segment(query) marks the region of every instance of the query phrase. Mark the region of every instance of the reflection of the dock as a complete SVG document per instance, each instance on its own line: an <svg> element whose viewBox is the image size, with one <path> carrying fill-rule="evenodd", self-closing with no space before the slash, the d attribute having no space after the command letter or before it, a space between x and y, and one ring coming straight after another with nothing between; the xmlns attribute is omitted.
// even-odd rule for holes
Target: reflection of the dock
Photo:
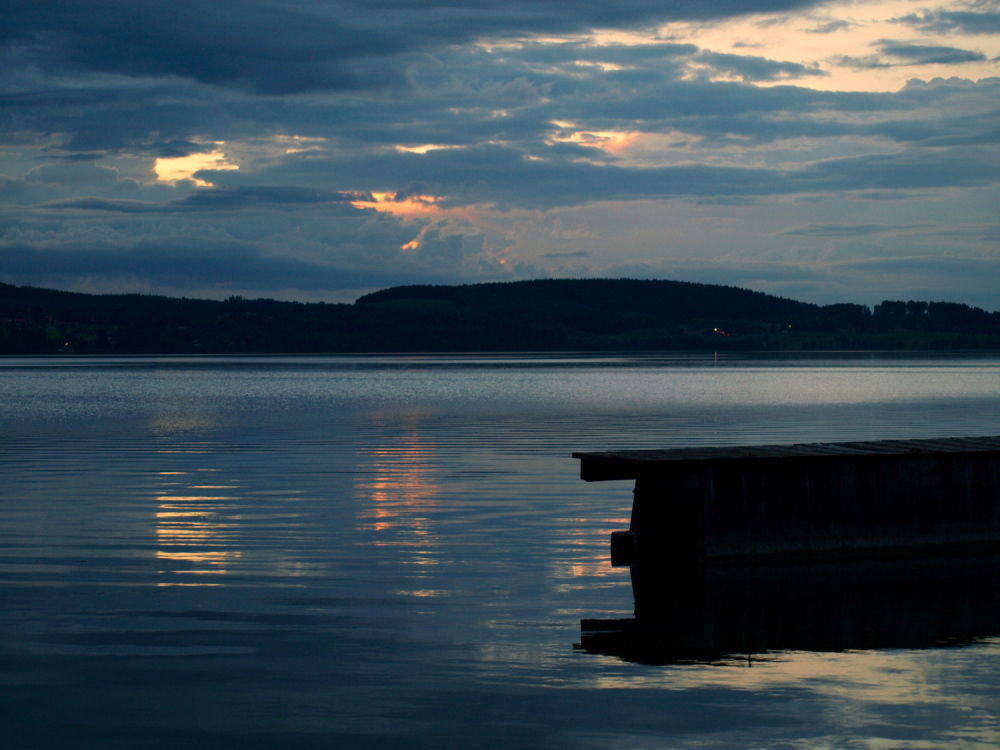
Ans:
<svg viewBox="0 0 1000 750"><path fill-rule="evenodd" d="M977 557L950 557L774 565L750 567L717 566L684 576L684 581L666 578L637 578L633 569L633 591L636 596L636 618L609 620L582 620L581 647L592 653L609 654L637 663L664 664L692 661L708 662L775 651L837 651L902 648L911 649L957 645L1000 634L1000 555Z"/></svg>

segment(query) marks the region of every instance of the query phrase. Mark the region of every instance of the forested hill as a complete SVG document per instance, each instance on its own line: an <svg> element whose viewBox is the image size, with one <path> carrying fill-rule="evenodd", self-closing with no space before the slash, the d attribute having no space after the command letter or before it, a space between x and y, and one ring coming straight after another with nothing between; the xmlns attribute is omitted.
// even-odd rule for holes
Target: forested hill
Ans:
<svg viewBox="0 0 1000 750"><path fill-rule="evenodd" d="M556 316L572 326L595 316L605 319L609 315L616 317L652 316L658 320L683 324L695 318L780 320L789 316L816 315L818 306L733 287L673 281L620 279L590 279L572 280L560 279L453 286L406 286L390 288L361 297L356 304L362 306L400 301L438 301L466 309L514 311Z"/></svg>
<svg viewBox="0 0 1000 750"><path fill-rule="evenodd" d="M452 286L399 286L364 296L354 304L303 303L233 297L223 302L147 295L92 295L0 284L0 354L85 353L153 354L172 353L440 352L616 350L1000 349L1000 313L948 302L884 301L872 309L858 304L814 305L733 287L673 281L614 279L544 280Z"/></svg>

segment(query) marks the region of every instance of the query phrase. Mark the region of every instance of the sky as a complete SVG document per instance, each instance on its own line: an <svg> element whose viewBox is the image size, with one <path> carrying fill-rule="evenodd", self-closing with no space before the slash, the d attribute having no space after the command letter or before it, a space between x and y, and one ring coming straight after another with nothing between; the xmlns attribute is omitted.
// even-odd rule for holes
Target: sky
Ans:
<svg viewBox="0 0 1000 750"><path fill-rule="evenodd" d="M574 5L555 0L238 0L6 0L0 35L0 281L86 292L135 292L218 299L236 295L345 303L368 291L406 283L458 284L543 278L632 277L728 284L821 304L892 299L947 300L1000 310L1000 0L813 2L802 0L596 0Z"/></svg>

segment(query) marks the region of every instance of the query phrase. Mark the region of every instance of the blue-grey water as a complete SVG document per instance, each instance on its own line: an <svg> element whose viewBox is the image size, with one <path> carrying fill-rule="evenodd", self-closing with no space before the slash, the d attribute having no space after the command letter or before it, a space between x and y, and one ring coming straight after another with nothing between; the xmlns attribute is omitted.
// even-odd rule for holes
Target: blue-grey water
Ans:
<svg viewBox="0 0 1000 750"><path fill-rule="evenodd" d="M706 356L0 358L0 748L351 748L1000 747L1000 631L955 647L829 652L774 651L751 663L737 655L707 663L643 664L579 649L581 618L627 618L632 608L628 571L608 564L608 533L628 525L630 482L581 483L572 451L1000 434L1000 357L861 354Z"/></svg>

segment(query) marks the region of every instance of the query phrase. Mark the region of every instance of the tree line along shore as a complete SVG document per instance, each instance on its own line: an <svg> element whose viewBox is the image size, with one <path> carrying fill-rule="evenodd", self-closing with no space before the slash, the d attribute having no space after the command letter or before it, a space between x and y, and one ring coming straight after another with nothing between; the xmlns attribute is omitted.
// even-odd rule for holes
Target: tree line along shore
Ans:
<svg viewBox="0 0 1000 750"><path fill-rule="evenodd" d="M759 350L1000 350L1000 312L944 301L883 301L872 308L851 302L821 306L734 287L665 280L605 279L559 279L444 286L418 285L395 287L365 295L352 304L306 303L235 297L220 301L134 294L93 295L0 283L0 354L157 354L318 353Z"/></svg>

